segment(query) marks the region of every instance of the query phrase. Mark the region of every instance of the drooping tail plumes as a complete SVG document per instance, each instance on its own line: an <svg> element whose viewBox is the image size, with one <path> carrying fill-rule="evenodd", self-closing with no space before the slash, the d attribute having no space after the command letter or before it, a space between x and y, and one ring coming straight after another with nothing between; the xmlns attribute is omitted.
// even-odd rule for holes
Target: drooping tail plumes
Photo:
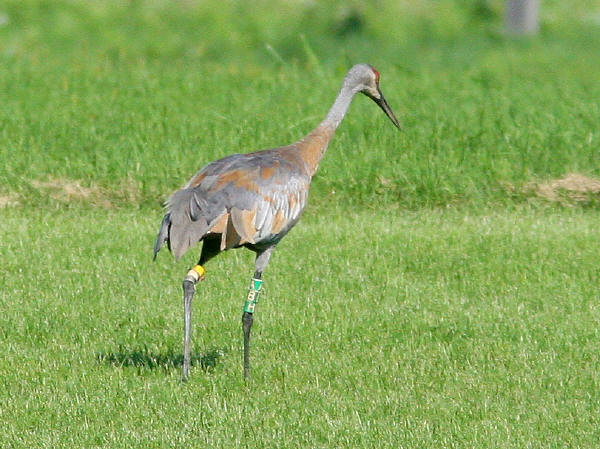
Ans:
<svg viewBox="0 0 600 449"><path fill-rule="evenodd" d="M193 189L188 188L175 192L167 202L167 207L168 211L163 220L154 247L154 258L164 243L167 242L170 250L177 260L193 245L202 239L209 229L209 224L206 218L202 214L202 209L196 194Z"/></svg>

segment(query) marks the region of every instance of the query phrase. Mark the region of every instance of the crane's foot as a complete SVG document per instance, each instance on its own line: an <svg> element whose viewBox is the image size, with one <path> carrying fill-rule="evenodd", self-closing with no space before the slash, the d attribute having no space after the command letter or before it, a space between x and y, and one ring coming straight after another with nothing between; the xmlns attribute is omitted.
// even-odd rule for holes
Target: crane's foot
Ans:
<svg viewBox="0 0 600 449"><path fill-rule="evenodd" d="M183 281L184 305L184 353L182 373L183 380L185 381L189 378L190 358L191 334L191 321L192 301L195 291L195 284L200 281L204 280L206 271L201 265L197 265L188 271Z"/></svg>
<svg viewBox="0 0 600 449"><path fill-rule="evenodd" d="M242 320L244 339L244 379L247 380L250 374L250 334L253 321L253 314L255 310L259 294L263 281L260 279L253 278L251 284L247 298L244 306L244 310Z"/></svg>

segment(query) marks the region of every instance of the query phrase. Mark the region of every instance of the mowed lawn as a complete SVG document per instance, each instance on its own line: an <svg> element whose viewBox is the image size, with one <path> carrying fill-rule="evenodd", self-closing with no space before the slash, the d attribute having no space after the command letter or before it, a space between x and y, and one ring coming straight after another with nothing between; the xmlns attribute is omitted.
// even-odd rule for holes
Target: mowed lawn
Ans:
<svg viewBox="0 0 600 449"><path fill-rule="evenodd" d="M199 286L194 306L193 367L189 383L180 382L182 327L181 279L199 251L174 264L167 252L151 263L152 240L160 219L160 211L77 208L60 210L4 208L1 215L0 362L0 447L85 447L268 447L511 448L596 447L600 437L600 377L599 210L518 207L497 210L451 209L444 211L309 209L296 229L281 243L265 276L265 294L258 307L253 336L253 375L247 386L242 379L240 313L253 266L251 253L243 249L226 253L209 264L207 280Z"/></svg>
<svg viewBox="0 0 600 449"><path fill-rule="evenodd" d="M600 441L600 156L599 145L600 1L542 2L539 35L514 40L503 32L504 0L413 2L392 0L315 2L171 1L6 0L0 3L0 448L478 448L598 448ZM253 269L253 253L233 250L210 262L194 302L193 365L189 382L181 383L183 320L181 280L200 253L199 246L176 264L166 250L152 263L152 244L162 217L161 202L204 164L227 155L287 144L307 134L325 115L348 68L359 61L373 64L381 73L381 88L404 128L400 133L367 97L357 97L340 126L312 184L309 206L299 224L281 243L268 268L253 330L251 380L243 382L241 313Z"/></svg>

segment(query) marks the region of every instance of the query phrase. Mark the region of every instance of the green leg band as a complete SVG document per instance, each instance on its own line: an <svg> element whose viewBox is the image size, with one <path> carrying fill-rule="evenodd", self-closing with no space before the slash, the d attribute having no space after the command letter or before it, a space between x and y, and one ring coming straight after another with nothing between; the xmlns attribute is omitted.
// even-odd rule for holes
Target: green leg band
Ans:
<svg viewBox="0 0 600 449"><path fill-rule="evenodd" d="M250 313L254 313L255 308L258 301L259 294L263 281L259 279L252 279L251 285L249 291L247 299L244 305L244 312Z"/></svg>

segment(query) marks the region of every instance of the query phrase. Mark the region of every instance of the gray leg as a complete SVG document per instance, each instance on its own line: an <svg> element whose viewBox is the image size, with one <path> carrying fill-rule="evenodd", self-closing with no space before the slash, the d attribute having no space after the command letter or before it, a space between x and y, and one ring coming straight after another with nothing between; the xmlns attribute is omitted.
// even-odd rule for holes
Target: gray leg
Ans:
<svg viewBox="0 0 600 449"><path fill-rule="evenodd" d="M183 369L182 376L184 380L187 380L189 376L190 358L191 323L191 305L195 290L195 279L190 279L187 275L183 281L184 303L184 350Z"/></svg>
<svg viewBox="0 0 600 449"><path fill-rule="evenodd" d="M242 318L244 341L244 378L248 379L250 372L250 335L253 322L253 315L262 282L262 273L268 264L274 245L262 251L257 252L254 277L246 303L244 307L244 312Z"/></svg>
<svg viewBox="0 0 600 449"><path fill-rule="evenodd" d="M205 271L203 266L206 262L219 253L219 240L214 238L210 239L204 239L200 260L197 265L190 269L183 281L184 305L184 351L182 375L184 382L189 378L191 343L191 325L192 301L195 291L195 284L204 279Z"/></svg>
<svg viewBox="0 0 600 449"><path fill-rule="evenodd" d="M253 322L253 314L248 312L244 311L242 319L244 338L244 379L248 379L250 372L250 362L249 358L250 342L250 333Z"/></svg>
<svg viewBox="0 0 600 449"><path fill-rule="evenodd" d="M184 303L184 350L183 371L182 375L184 381L188 379L189 375L190 362L191 330L191 321L192 301L195 291L195 284L204 278L204 269L201 265L197 265L189 271L183 281Z"/></svg>

